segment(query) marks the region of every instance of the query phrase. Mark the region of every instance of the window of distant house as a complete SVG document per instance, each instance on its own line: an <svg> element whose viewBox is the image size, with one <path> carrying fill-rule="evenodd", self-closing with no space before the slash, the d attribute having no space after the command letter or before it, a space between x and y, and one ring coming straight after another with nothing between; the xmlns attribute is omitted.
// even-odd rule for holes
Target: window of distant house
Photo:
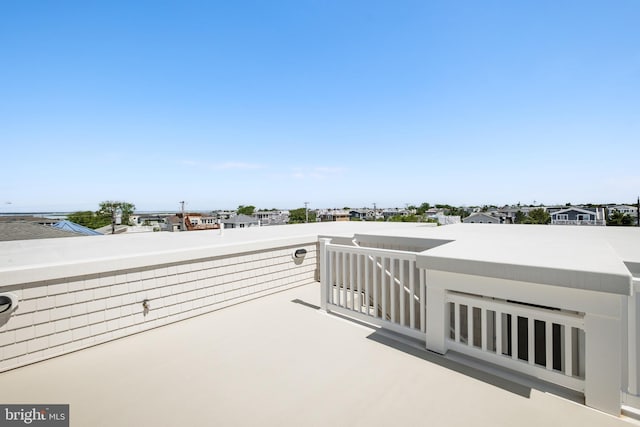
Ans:
<svg viewBox="0 0 640 427"><path fill-rule="evenodd" d="M568 214L557 214L556 217L557 220L568 220Z"/></svg>
<svg viewBox="0 0 640 427"><path fill-rule="evenodd" d="M577 220L581 220L579 221L586 220L591 220L591 215L587 214L578 214L577 216Z"/></svg>

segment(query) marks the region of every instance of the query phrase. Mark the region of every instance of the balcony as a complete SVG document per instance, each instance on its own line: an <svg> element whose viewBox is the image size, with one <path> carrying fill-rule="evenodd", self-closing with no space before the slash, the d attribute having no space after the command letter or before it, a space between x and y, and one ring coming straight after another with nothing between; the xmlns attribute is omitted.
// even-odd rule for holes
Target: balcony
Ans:
<svg viewBox="0 0 640 427"><path fill-rule="evenodd" d="M12 242L0 244L0 292L19 295L19 306L0 327L1 384L5 384L1 403L70 403L73 425L238 425L395 424L534 425L547 424L623 425L637 406L636 276L640 260L633 243L639 236L604 230L563 227L505 226L506 231L480 225L426 227L413 224L333 223L212 232ZM563 258L556 254L572 249L574 256ZM293 257L297 249L306 249L304 258ZM539 249L550 246L550 255Z"/></svg>

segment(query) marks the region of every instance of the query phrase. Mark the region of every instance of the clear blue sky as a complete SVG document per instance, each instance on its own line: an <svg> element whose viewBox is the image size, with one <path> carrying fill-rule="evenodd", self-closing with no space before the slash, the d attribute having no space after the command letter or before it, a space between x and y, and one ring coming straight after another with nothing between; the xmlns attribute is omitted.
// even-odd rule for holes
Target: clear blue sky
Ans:
<svg viewBox="0 0 640 427"><path fill-rule="evenodd" d="M177 209L182 199L190 209L219 209L251 204L261 208L321 207L402 206L421 202L459 204L630 202L640 193L640 0L585 1L319 1L27 1L0 2L0 138L1 148L0 211L96 209L99 201L112 199L133 202L140 210Z"/></svg>

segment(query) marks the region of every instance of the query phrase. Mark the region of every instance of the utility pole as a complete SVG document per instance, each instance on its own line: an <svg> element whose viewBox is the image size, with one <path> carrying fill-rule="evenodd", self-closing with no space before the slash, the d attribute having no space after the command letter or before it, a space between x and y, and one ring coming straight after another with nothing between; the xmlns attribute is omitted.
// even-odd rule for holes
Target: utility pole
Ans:
<svg viewBox="0 0 640 427"><path fill-rule="evenodd" d="M306 222L306 223L310 222L308 220L308 208L309 202L304 202L305 206Z"/></svg>
<svg viewBox="0 0 640 427"><path fill-rule="evenodd" d="M377 215L376 204L374 201L373 206L373 212L374 210L373 216L373 220L376 221L377 219Z"/></svg>
<svg viewBox="0 0 640 427"><path fill-rule="evenodd" d="M185 231L185 216L184 207L185 201L182 201L178 203L182 204L181 205L181 217L182 215L181 221L182 219L181 226L181 231Z"/></svg>

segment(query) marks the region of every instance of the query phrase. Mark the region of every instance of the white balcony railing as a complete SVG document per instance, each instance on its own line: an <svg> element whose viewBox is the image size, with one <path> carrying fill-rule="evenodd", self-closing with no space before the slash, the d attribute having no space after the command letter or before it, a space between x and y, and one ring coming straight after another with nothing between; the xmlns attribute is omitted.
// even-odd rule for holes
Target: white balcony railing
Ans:
<svg viewBox="0 0 640 427"><path fill-rule="evenodd" d="M605 226L607 221L600 219L596 220L552 220L551 223L553 225L582 225L587 226L591 225L592 226Z"/></svg>
<svg viewBox="0 0 640 427"><path fill-rule="evenodd" d="M398 332L424 340L425 327L426 303L424 288L424 276L416 267L416 254L411 252L350 246L321 242L324 248L322 268L326 279L323 284L322 304L325 309L350 316L360 318L374 324L380 325Z"/></svg>
<svg viewBox="0 0 640 427"><path fill-rule="evenodd" d="M447 348L552 382L577 391L584 392L584 345L585 339L583 315L553 309L529 306L524 304L497 300L490 298L448 292L446 298L448 313L448 327Z"/></svg>
<svg viewBox="0 0 640 427"><path fill-rule="evenodd" d="M426 349L442 354L454 351L488 363L582 393L588 406L613 414L620 414L622 388L630 390L625 395L625 400L640 408L640 398L636 399L640 368L636 369L637 346L625 347L621 303L622 295L570 287L528 282L422 267L428 258L420 252L414 252L335 244L329 238L321 238L320 244L321 306L327 311L350 316L424 341ZM639 319L634 306L630 301L630 314ZM622 356L622 347L628 348L628 363ZM629 334L635 336L636 329L630 327Z"/></svg>

